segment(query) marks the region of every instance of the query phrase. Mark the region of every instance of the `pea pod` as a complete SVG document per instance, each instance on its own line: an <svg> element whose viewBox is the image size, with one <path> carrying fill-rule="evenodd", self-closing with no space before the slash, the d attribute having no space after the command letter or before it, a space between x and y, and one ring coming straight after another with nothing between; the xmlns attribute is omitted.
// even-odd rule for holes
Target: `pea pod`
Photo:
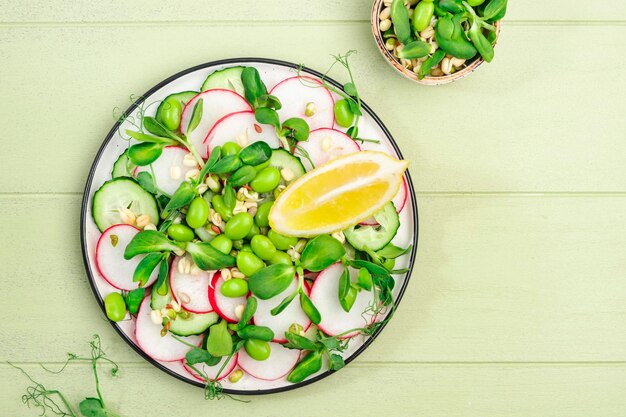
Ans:
<svg viewBox="0 0 626 417"><path fill-rule="evenodd" d="M452 56L463 59L470 59L476 55L477 51L470 41L467 40L465 33L461 25L461 20L465 17L461 13L452 17L443 17L438 20L435 26L435 32L437 41L441 49Z"/></svg>
<svg viewBox="0 0 626 417"><path fill-rule="evenodd" d="M297 383L302 381L311 375L317 372L321 369L322 365L322 351L312 351L303 358L287 377L288 381L293 383Z"/></svg>
<svg viewBox="0 0 626 417"><path fill-rule="evenodd" d="M405 45L405 47L398 52L398 57L405 59L414 59L421 58L428 55L430 53L431 47L429 43L424 42L420 40L416 40Z"/></svg>
<svg viewBox="0 0 626 417"><path fill-rule="evenodd" d="M480 54L486 62L491 62L494 56L494 51L493 47L491 43L484 35L480 27L476 21L474 21L471 26L468 32L469 37L476 48Z"/></svg>
<svg viewBox="0 0 626 417"><path fill-rule="evenodd" d="M408 11L404 5L404 0L393 0L391 5L390 16L393 23L394 30L399 41L404 44L407 44L411 39L410 19L409 16Z"/></svg>
<svg viewBox="0 0 626 417"><path fill-rule="evenodd" d="M418 3L413 12L412 19L411 23L414 31L417 32L421 32L429 26L434 13L435 6L434 2L420 1L422 2Z"/></svg>
<svg viewBox="0 0 626 417"><path fill-rule="evenodd" d="M418 74L418 79L423 79L426 75L430 74L430 71L435 67L442 61L446 54L442 49L438 49L433 55L423 62Z"/></svg>

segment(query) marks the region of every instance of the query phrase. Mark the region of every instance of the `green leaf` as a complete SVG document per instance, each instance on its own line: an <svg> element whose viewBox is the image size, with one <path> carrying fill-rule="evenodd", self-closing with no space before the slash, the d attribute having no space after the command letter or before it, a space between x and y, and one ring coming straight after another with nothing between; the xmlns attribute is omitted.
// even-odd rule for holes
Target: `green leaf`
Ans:
<svg viewBox="0 0 626 417"><path fill-rule="evenodd" d="M240 159L237 155L229 155L223 158L216 162L210 170L210 172L217 174L221 174L230 173L236 171L240 166L241 168L242 163Z"/></svg>
<svg viewBox="0 0 626 417"><path fill-rule="evenodd" d="M425 60L419 70L418 75L418 79L422 79L426 76L430 74L430 71L438 65L442 61L446 54L444 50L438 49L432 56Z"/></svg>
<svg viewBox="0 0 626 417"><path fill-rule="evenodd" d="M152 230L145 230L136 234L125 249L124 256L125 259L130 259L137 255L146 253L170 251L176 251L182 249L167 238L163 232Z"/></svg>
<svg viewBox="0 0 626 417"><path fill-rule="evenodd" d="M280 110L282 107L282 105L278 97L269 94L265 94L261 96L260 96L258 100L258 107L265 107L272 108L276 110Z"/></svg>
<svg viewBox="0 0 626 417"><path fill-rule="evenodd" d="M236 199L236 195L231 184L227 184L225 188L224 189L223 199L225 204L227 208L231 211L235 208L237 200Z"/></svg>
<svg viewBox="0 0 626 417"><path fill-rule="evenodd" d="M125 302L127 306L129 312L134 315L138 313L139 307L145 296L145 288L138 288L131 291L126 294L125 298Z"/></svg>
<svg viewBox="0 0 626 417"><path fill-rule="evenodd" d="M267 90L265 86L260 77L260 75L257 69L253 67L245 67L242 72L241 77L242 82L244 89L244 95L247 101L254 107L258 106L258 101L261 96L267 94Z"/></svg>
<svg viewBox="0 0 626 417"><path fill-rule="evenodd" d="M201 97L196 103L193 110L192 114L187 131L187 135L188 134L195 130L199 124L202 118L203 108L203 100Z"/></svg>
<svg viewBox="0 0 626 417"><path fill-rule="evenodd" d="M146 284L154 270L161 261L162 259L162 254L157 252L152 253L148 253L138 264L134 272L133 277L133 282L139 282L139 286L142 287Z"/></svg>
<svg viewBox="0 0 626 417"><path fill-rule="evenodd" d="M334 353L329 355L331 356L329 357L330 361L329 366L330 370L336 371L341 369L345 366L345 362L342 356Z"/></svg>
<svg viewBox="0 0 626 417"><path fill-rule="evenodd" d="M288 347L297 349L302 350L308 350L312 351L317 350L318 347L315 342L303 336L287 331L285 333L285 337L289 343Z"/></svg>
<svg viewBox="0 0 626 417"><path fill-rule="evenodd" d="M321 322L321 314L310 299L302 289L300 291L300 304L302 309L312 322L317 325Z"/></svg>
<svg viewBox="0 0 626 417"><path fill-rule="evenodd" d="M244 328L252 318L256 311L258 303L256 297L251 296L247 299L245 308L241 318L237 326L239 330L240 329Z"/></svg>
<svg viewBox="0 0 626 417"><path fill-rule="evenodd" d="M157 136L162 137L169 138L175 140L175 141L181 139L168 129L160 122L153 117L149 116L143 116L143 124L147 131Z"/></svg>
<svg viewBox="0 0 626 417"><path fill-rule="evenodd" d="M328 235L320 235L309 241L305 247L301 255L301 264L303 268L313 272L318 272L335 263L345 255L345 249L339 241Z"/></svg>
<svg viewBox="0 0 626 417"><path fill-rule="evenodd" d="M404 5L404 0L394 0L391 4L391 8L390 12L394 30L399 41L403 44L407 44L411 39L411 35L410 20L409 16L408 11Z"/></svg>
<svg viewBox="0 0 626 417"><path fill-rule="evenodd" d="M179 186L166 206L161 216L163 218L167 217L172 210L175 210L189 205L196 195L191 184L187 181L183 181Z"/></svg>
<svg viewBox="0 0 626 417"><path fill-rule="evenodd" d="M263 326L247 325L237 331L238 336L244 339L255 339L262 340L267 342L271 342L274 338L274 332L267 327Z"/></svg>
<svg viewBox="0 0 626 417"><path fill-rule="evenodd" d="M194 348L187 353L185 357L186 362L188 365L192 365L200 363L205 363L209 366L213 366L218 364L221 360L221 357L216 357L210 354L207 350L198 348Z"/></svg>
<svg viewBox="0 0 626 417"><path fill-rule="evenodd" d="M157 136L153 136L138 132L130 130L126 130L126 134L137 141L142 142L157 143L167 145L171 145L177 142L169 138Z"/></svg>
<svg viewBox="0 0 626 417"><path fill-rule="evenodd" d="M507 5L507 0L492 0L486 5L483 15L483 19L491 21L496 21L502 19L506 13Z"/></svg>
<svg viewBox="0 0 626 417"><path fill-rule="evenodd" d="M320 339L319 337L319 342L323 345L326 350L330 351L337 350L341 350L342 345L340 341L335 337L321 337Z"/></svg>
<svg viewBox="0 0 626 417"><path fill-rule="evenodd" d="M358 94L355 85L351 82L347 82L349 83L344 84L344 90L346 93L347 94L353 97L356 97Z"/></svg>
<svg viewBox="0 0 626 417"><path fill-rule="evenodd" d="M252 166L256 166L263 163L267 161L271 158L272 154L272 150L267 143L262 141L258 141L249 145L240 151L239 157L244 164Z"/></svg>
<svg viewBox="0 0 626 417"><path fill-rule="evenodd" d="M351 284L349 271L347 267L344 267L344 269L341 276L340 276L338 288L338 300L342 300L347 296L350 289L350 284Z"/></svg>
<svg viewBox="0 0 626 417"><path fill-rule="evenodd" d="M372 276L370 272L365 268L364 267L358 270L358 285L362 288L368 291L372 290L373 283Z"/></svg>
<svg viewBox="0 0 626 417"><path fill-rule="evenodd" d="M294 292L283 299L280 304L271 310L271 316L275 316L281 313L293 300L298 294L298 291L294 291Z"/></svg>
<svg viewBox="0 0 626 417"><path fill-rule="evenodd" d="M404 59L416 59L424 57L430 54L431 46L429 43L420 40L416 40L405 45L405 46L402 50L398 52L398 57Z"/></svg>
<svg viewBox="0 0 626 417"><path fill-rule="evenodd" d="M207 339L207 350L212 356L217 357L227 356L231 354L233 350L233 342L232 337L228 330L226 320L223 320L209 328L209 335Z"/></svg>
<svg viewBox="0 0 626 417"><path fill-rule="evenodd" d="M169 253L163 259L159 267L158 277L153 290L156 290L158 294L162 296L166 295L169 290L169 284L168 280L169 276L169 261L168 263Z"/></svg>
<svg viewBox="0 0 626 417"><path fill-rule="evenodd" d="M221 157L221 146L217 145L211 152L208 159L205 164L200 173L198 177L198 183L204 182L206 176Z"/></svg>
<svg viewBox="0 0 626 417"><path fill-rule="evenodd" d="M317 350L311 352L303 358L287 377L288 381L295 383L300 382L320 370L322 366L322 352Z"/></svg>
<svg viewBox="0 0 626 417"><path fill-rule="evenodd" d="M108 414L104 408L101 402L98 398L94 398L88 397L79 403L79 409L81 413L84 417L108 417Z"/></svg>
<svg viewBox="0 0 626 417"><path fill-rule="evenodd" d="M244 165L235 171L228 180L228 184L235 187L239 187L253 180L256 176L257 172L255 168L249 165Z"/></svg>
<svg viewBox="0 0 626 417"><path fill-rule="evenodd" d="M235 258L222 252L215 248L208 242L187 242L186 251L190 254L195 264L202 270L216 270L228 267L231 267L235 265Z"/></svg>
<svg viewBox="0 0 626 417"><path fill-rule="evenodd" d="M351 309L355 303L358 292L358 291L355 287L351 286L350 286L349 290L345 297L341 299L340 300L340 306L341 304L343 310L348 313Z"/></svg>
<svg viewBox="0 0 626 417"><path fill-rule="evenodd" d="M373 275L388 275L389 271L383 267L375 264L371 262L362 260L354 260L349 262L350 266L357 268L365 268Z"/></svg>
<svg viewBox="0 0 626 417"><path fill-rule="evenodd" d="M291 137L297 141L304 141L308 140L309 135L310 131L310 127L306 121L300 118L291 118L284 121L282 125L282 129L286 129L290 132L286 135Z"/></svg>
<svg viewBox="0 0 626 417"><path fill-rule="evenodd" d="M278 264L274 264L260 270L251 276L248 281L250 291L259 298L263 300L267 300L279 294L288 288L295 278L295 269L292 265Z"/></svg>
<svg viewBox="0 0 626 417"><path fill-rule="evenodd" d="M128 156L132 163L138 166L144 166L149 165L155 161L161 156L164 146L163 144L145 142L130 146L128 149Z"/></svg>
<svg viewBox="0 0 626 417"><path fill-rule="evenodd" d="M349 128L348 129L346 133L349 136L353 139L359 138L358 137L358 126L354 125Z"/></svg>
<svg viewBox="0 0 626 417"><path fill-rule="evenodd" d="M377 255L386 259L395 259L411 251L413 245L409 245L407 248L403 249L394 245L390 243L375 253L378 254Z"/></svg>
<svg viewBox="0 0 626 417"><path fill-rule="evenodd" d="M358 102L352 99L348 99L347 102L351 112L356 115L362 115L362 113L359 107L359 106Z"/></svg>
<svg viewBox="0 0 626 417"><path fill-rule="evenodd" d="M280 125L278 113L273 109L266 107L258 107L255 111L255 118L259 123L264 124L271 125L278 129L280 128Z"/></svg>
<svg viewBox="0 0 626 417"><path fill-rule="evenodd" d="M153 176L147 171L143 171L138 173L136 179L140 186L148 192L152 194L157 194L158 192Z"/></svg>

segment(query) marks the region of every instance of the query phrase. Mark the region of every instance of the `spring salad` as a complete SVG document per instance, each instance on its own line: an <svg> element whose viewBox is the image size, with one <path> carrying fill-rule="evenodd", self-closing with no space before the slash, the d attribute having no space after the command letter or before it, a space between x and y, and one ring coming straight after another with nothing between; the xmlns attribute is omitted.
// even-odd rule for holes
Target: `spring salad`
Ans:
<svg viewBox="0 0 626 417"><path fill-rule="evenodd" d="M198 91L183 91L171 94L155 105L157 111L140 108L131 128L119 133L128 139L128 145L112 167L112 177L94 192L90 209L100 234L95 250L95 264L100 275L114 288L104 299L105 312L111 321L134 323L134 337L138 346L155 361L181 364L189 375L205 384L208 399L220 395L224 377L233 388L243 378L297 383L325 369L338 370L344 366L344 354L353 336L370 336L390 317L394 307L394 275L407 273L407 269L394 269L395 260L413 249L391 244L401 225L398 213L404 209L408 188L403 174L409 164L384 152L360 149L364 143L377 141L359 138L357 127L362 104L352 81L339 90L324 79L298 73L278 82L269 91L255 66L233 66L211 73ZM349 70L346 55L336 58Z"/></svg>

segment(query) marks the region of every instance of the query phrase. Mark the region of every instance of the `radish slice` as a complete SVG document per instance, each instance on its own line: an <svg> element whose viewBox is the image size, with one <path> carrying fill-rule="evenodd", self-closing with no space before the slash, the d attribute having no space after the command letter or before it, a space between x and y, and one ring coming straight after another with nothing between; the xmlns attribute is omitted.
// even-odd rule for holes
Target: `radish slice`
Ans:
<svg viewBox="0 0 626 417"><path fill-rule="evenodd" d="M183 162L185 157L189 152L185 149L174 146L168 146L163 149L163 153L156 161L152 163L152 169L148 166L142 166L137 168L134 173L136 178L139 172L145 171L154 175L154 179L158 187L166 193L172 195L177 190L179 186L185 179L186 173L194 169L199 169L199 166L185 166Z"/></svg>
<svg viewBox="0 0 626 417"><path fill-rule="evenodd" d="M178 267L181 257L176 257L172 263L170 270L170 286L173 297L186 310L193 313L204 314L214 310L209 300L207 293L213 274L212 272L204 271L193 273L182 273ZM186 261L193 264L193 261L187 258Z"/></svg>
<svg viewBox="0 0 626 417"><path fill-rule="evenodd" d="M101 276L110 284L116 288L129 291L139 287L139 283L133 281L133 275L136 268L145 255L138 255L129 260L124 259L124 252L126 247L139 230L133 226L125 224L118 224L112 226L105 230L98 240L95 252L96 260L96 266ZM158 267L153 272L146 283L145 287L149 286L155 282L158 276Z"/></svg>
<svg viewBox="0 0 626 417"><path fill-rule="evenodd" d="M338 292L339 280L343 272L343 265L340 263L336 263L323 270L314 282L310 298L321 314L321 321L318 326L325 333L331 336L334 336L354 328L360 328L370 324L374 318L366 315L368 322L364 318L364 313L373 302L373 296L372 292L363 290L358 292L355 302L350 311L346 313L341 306L338 297ZM353 268L349 268L350 272L351 281L356 283L357 279L358 271ZM344 337L351 337L359 333L353 332Z"/></svg>
<svg viewBox="0 0 626 417"><path fill-rule="evenodd" d="M245 98L233 91L224 89L213 89L201 93L194 97L185 107L181 115L181 120L180 127L181 131L191 142L203 158L207 159L206 148L203 144L206 137L217 121L229 114L236 112L253 110ZM202 107L202 115L199 124L189 133L187 133L196 103L201 99L203 100Z"/></svg>
<svg viewBox="0 0 626 417"><path fill-rule="evenodd" d="M277 111L281 121L296 117L304 119L309 125L310 131L321 128L332 128L334 125L334 100L329 90L321 85L323 84L317 79L309 76L295 77L286 78L271 89L270 94L278 97L282 105L281 109ZM311 117L305 114L307 103L313 103L314 107L314 113Z"/></svg>
<svg viewBox="0 0 626 417"><path fill-rule="evenodd" d="M208 135L204 142L204 147L208 147L208 153L217 146L221 146L228 142L236 142L240 144L248 145L258 141L266 142L272 148L278 148L280 145L274 126L258 123L255 118L254 111L242 111L227 115L218 121Z"/></svg>
<svg viewBox="0 0 626 417"><path fill-rule="evenodd" d="M224 296L221 292L221 288L224 282L219 271L213 275L211 284L208 289L208 295L210 303L218 315L229 322L236 323L240 320L235 313L236 308L241 305L245 306L247 300L246 296L234 298Z"/></svg>
<svg viewBox="0 0 626 417"><path fill-rule="evenodd" d="M408 187L405 176L402 177L403 181L402 184L398 192L392 200L396 209L399 214L403 209L405 207L408 194ZM378 224L372 215L371 217L359 223L361 225L369 225L373 226Z"/></svg>
<svg viewBox="0 0 626 417"><path fill-rule="evenodd" d="M153 323L151 319L150 314L152 310L150 306L150 298L148 295L143 301L138 312L135 328L135 336L138 344L144 352L152 358L156 360L168 362L178 361L184 358L190 347L174 339L169 332L163 337L161 335L162 325ZM201 334L196 336L178 337L191 345L200 345L202 338Z"/></svg>
<svg viewBox="0 0 626 417"><path fill-rule="evenodd" d="M283 299L294 292L298 287L298 279L296 278L290 286L280 294L268 300L258 300L257 309L253 317L254 324L260 326L265 326L271 329L275 334L273 342L282 343L286 343L287 339L283 336L293 323L300 324L306 330L312 322L302 310L297 296L281 313L275 316L271 315L271 310L280 304Z"/></svg>
<svg viewBox="0 0 626 417"><path fill-rule="evenodd" d="M250 357L244 349L239 352L238 363L243 370L252 376L259 379L270 381L276 380L285 376L293 369L300 357L300 350L288 349L277 343L269 343L271 351L270 355L265 361L258 361Z"/></svg>
<svg viewBox="0 0 626 417"><path fill-rule="evenodd" d="M298 146L304 150L304 153L298 149L293 153L300 158L307 172L313 168L307 158L303 156L306 152L316 168L330 160L345 154L352 153L360 151L360 147L351 137L340 131L328 128L321 128L311 132L307 141L298 142Z"/></svg>
<svg viewBox="0 0 626 417"><path fill-rule="evenodd" d="M221 361L217 364L213 366L210 366L204 363L193 364L193 366L201 371L211 380L215 380L217 375L227 358L228 357L223 357ZM217 379L217 381L221 380L229 375L235 368L237 364L238 353L235 353L230 359L228 363ZM202 382L206 382L205 378L199 374L188 365L184 359L182 360L183 366L189 373L192 376L196 379Z"/></svg>

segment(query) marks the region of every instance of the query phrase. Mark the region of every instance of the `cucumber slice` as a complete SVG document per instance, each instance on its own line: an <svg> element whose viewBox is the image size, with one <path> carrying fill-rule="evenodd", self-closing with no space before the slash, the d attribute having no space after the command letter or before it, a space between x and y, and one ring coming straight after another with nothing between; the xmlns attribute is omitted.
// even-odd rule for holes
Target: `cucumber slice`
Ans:
<svg viewBox="0 0 626 417"><path fill-rule="evenodd" d="M218 321L219 316L214 312L210 312L203 314L188 313L190 314L189 318L185 319L180 316L176 317L176 319L169 322L170 326L169 331L179 336L197 335L204 332L212 325Z"/></svg>
<svg viewBox="0 0 626 417"><path fill-rule="evenodd" d="M161 116L164 109L165 104L166 106L166 101L171 98L178 100L181 104L181 108L184 108L188 102L192 100L198 93L194 91L183 91L185 92L175 93L167 96L159 105L156 112L155 118L160 122L162 122L162 118Z"/></svg>
<svg viewBox="0 0 626 417"><path fill-rule="evenodd" d="M166 307L166 305L172 301L171 291L170 293L169 289L165 295L161 295L157 292L156 288L152 288L151 293L151 299L150 306L152 310L159 310Z"/></svg>
<svg viewBox="0 0 626 417"><path fill-rule="evenodd" d="M345 230L344 233L347 241L355 248L364 252L365 248L375 251L379 250L386 246L395 236L400 225L399 217L393 202L389 202L379 211L373 215L378 225L370 226L361 226L357 225Z"/></svg>
<svg viewBox="0 0 626 417"><path fill-rule="evenodd" d="M284 149L272 149L272 155L270 159L270 166L277 168L280 172L283 168L288 168L293 172L294 176L294 180L300 177L306 173L305 169L300 159L290 153Z"/></svg>
<svg viewBox="0 0 626 417"><path fill-rule="evenodd" d="M92 215L97 226L101 232L113 225L123 223L120 215L120 211L125 208L130 209L137 217L144 214L150 217L151 222L158 223L159 217L159 213L155 198L132 179L124 177L119 177L105 182L94 194L92 205Z"/></svg>
<svg viewBox="0 0 626 417"><path fill-rule="evenodd" d="M244 89L241 77L242 72L245 67L241 66L236 66L216 71L209 75L203 84L201 90L204 91L212 89L228 89L242 95L244 94Z"/></svg>
<svg viewBox="0 0 626 417"><path fill-rule="evenodd" d="M112 178L125 177L133 178L133 171L135 170L136 166L132 163L128 157L128 149L120 155L116 161L113 166L112 173Z"/></svg>

